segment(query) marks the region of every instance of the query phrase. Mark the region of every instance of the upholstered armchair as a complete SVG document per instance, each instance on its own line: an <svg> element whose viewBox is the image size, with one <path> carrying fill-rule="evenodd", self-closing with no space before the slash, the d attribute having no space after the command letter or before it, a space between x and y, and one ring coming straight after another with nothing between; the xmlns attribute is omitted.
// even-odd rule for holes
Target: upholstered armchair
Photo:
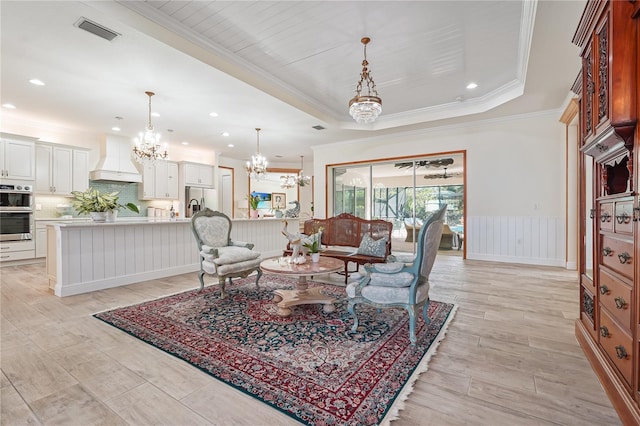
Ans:
<svg viewBox="0 0 640 426"><path fill-rule="evenodd" d="M221 298L225 298L225 282L227 278L231 285L231 279L235 277L246 277L253 272L257 271L256 288L262 273L259 266L261 261L260 253L252 250L254 244L231 240L230 235L232 227L231 220L223 213L206 208L206 209L195 214L191 220L191 226L198 246L200 261L199 281L200 279L200 290L204 289L204 273L209 274L217 277L220 285L221 293Z"/></svg>
<svg viewBox="0 0 640 426"><path fill-rule="evenodd" d="M446 209L446 204L442 209L434 213L422 226L418 238L416 256L412 263L406 264L401 262L364 265L365 273L363 277L350 283L346 289L348 300L348 310L354 318L353 333L358 327L357 304L367 304L377 308L400 307L407 309L409 316L409 338L413 345L416 341L416 321L421 307L424 320L428 325L430 321L427 315L430 284L428 279L436 257L443 228L443 220Z"/></svg>

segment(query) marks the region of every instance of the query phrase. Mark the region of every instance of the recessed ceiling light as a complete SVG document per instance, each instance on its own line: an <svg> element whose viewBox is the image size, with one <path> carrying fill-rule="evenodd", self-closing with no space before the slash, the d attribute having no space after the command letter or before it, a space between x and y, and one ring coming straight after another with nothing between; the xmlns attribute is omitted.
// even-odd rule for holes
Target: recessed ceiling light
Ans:
<svg viewBox="0 0 640 426"><path fill-rule="evenodd" d="M182 145L189 145L189 142L185 141L181 142Z"/></svg>
<svg viewBox="0 0 640 426"><path fill-rule="evenodd" d="M469 83L466 87L468 89L474 89L478 87L478 84L473 82Z"/></svg>
<svg viewBox="0 0 640 426"><path fill-rule="evenodd" d="M115 126L111 128L111 130L115 131L119 131L122 129L119 127Z"/></svg>
<svg viewBox="0 0 640 426"><path fill-rule="evenodd" d="M2 104L2 107L10 109L16 109L15 105L8 103L4 103L6 104Z"/></svg>
<svg viewBox="0 0 640 426"><path fill-rule="evenodd" d="M214 112L210 112L212 113L208 114L212 117L218 117L218 113Z"/></svg>
<svg viewBox="0 0 640 426"><path fill-rule="evenodd" d="M229 135L229 133L227 132L223 132L220 134L224 137L228 137Z"/></svg>
<svg viewBox="0 0 640 426"><path fill-rule="evenodd" d="M229 144L227 145L229 148L233 148L234 146L234 144Z"/></svg>
<svg viewBox="0 0 640 426"><path fill-rule="evenodd" d="M160 114L156 112L152 112L151 115L154 117L159 117L160 115Z"/></svg>
<svg viewBox="0 0 640 426"><path fill-rule="evenodd" d="M45 84L44 82L38 79L32 79L28 81L31 82L29 83L40 86L44 86Z"/></svg>

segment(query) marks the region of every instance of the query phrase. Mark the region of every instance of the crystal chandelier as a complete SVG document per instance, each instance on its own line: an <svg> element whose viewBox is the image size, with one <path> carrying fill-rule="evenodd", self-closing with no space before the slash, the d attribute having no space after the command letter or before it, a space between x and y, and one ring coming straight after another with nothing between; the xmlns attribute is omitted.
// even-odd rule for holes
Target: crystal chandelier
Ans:
<svg viewBox="0 0 640 426"><path fill-rule="evenodd" d="M146 94L149 98L148 124L144 132L140 132L139 137L135 139L135 145L133 149L134 155L137 162L141 163L146 160L154 161L157 159L166 159L168 156L167 147L166 143L162 149L159 144L160 134L155 132L151 121L151 97L155 94L147 90Z"/></svg>
<svg viewBox="0 0 640 426"><path fill-rule="evenodd" d="M259 140L259 136L260 128L256 128L257 136L257 147L256 154L252 156L251 162L247 161L246 168L248 175L252 178L259 180L265 177L265 174L267 170L267 161L265 157L260 154Z"/></svg>
<svg viewBox="0 0 640 426"><path fill-rule="evenodd" d="M303 160L304 156L300 156L301 158L301 167L298 175L285 175L280 177L281 181L281 187L285 189L290 189L298 185L301 187L311 184L311 177L303 175Z"/></svg>
<svg viewBox="0 0 640 426"><path fill-rule="evenodd" d="M380 114L382 110L382 101L377 92L375 83L368 69L368 62L366 58L366 46L370 41L370 37L365 37L360 40L364 46L364 59L362 63L363 68L356 89L356 94L349 102L349 114L359 123L372 123ZM362 94L363 85L366 85L366 94Z"/></svg>

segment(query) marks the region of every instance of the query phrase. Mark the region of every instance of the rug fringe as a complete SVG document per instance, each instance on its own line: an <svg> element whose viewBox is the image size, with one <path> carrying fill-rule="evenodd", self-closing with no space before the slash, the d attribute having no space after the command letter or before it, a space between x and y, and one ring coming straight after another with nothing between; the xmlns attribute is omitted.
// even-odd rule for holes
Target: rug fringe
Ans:
<svg viewBox="0 0 640 426"><path fill-rule="evenodd" d="M436 354L438 346L445 337L449 324L453 319L458 308L458 305L454 305L446 321L439 332L431 346L420 362L385 416L380 423L380 426L388 426L391 422L400 418L400 411L405 408L405 402L413 391L415 382L416 382L422 373L428 370L428 364L432 356Z"/></svg>

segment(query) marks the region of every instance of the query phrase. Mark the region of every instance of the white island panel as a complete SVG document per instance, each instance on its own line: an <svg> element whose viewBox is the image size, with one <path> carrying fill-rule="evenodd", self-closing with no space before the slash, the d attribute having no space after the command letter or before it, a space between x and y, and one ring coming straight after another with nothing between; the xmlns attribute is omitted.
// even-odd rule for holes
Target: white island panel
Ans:
<svg viewBox="0 0 640 426"><path fill-rule="evenodd" d="M48 253L53 254L51 258L47 257L47 268L50 286L57 296L67 296L195 271L199 269L197 246L188 220L174 221L138 221L107 223L59 223L48 226Z"/></svg>
<svg viewBox="0 0 640 426"><path fill-rule="evenodd" d="M236 219L232 221L232 229L231 236L232 240L248 242L254 244L254 250L260 252L262 258L281 256L286 247L288 241L281 232L284 226L284 219ZM294 233L298 232L299 226L299 220L295 219L287 218L288 226L288 231Z"/></svg>

